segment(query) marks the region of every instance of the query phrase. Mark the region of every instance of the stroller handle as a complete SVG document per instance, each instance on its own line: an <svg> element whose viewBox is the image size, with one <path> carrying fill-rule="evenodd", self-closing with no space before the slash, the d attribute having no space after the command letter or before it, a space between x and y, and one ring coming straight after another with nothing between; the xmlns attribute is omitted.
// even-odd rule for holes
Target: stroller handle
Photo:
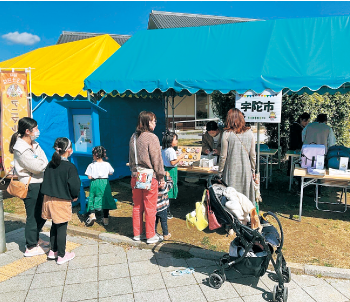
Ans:
<svg viewBox="0 0 350 302"><path fill-rule="evenodd" d="M210 188L212 185L212 180L217 181L221 183L225 186L228 187L228 185L223 181L222 176L218 175L210 175L207 180L207 188Z"/></svg>

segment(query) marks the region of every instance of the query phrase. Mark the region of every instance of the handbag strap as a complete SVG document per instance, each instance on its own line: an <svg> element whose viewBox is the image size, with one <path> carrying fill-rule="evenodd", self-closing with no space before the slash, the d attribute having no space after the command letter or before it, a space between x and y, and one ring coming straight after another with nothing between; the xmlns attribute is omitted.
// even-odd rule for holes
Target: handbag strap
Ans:
<svg viewBox="0 0 350 302"><path fill-rule="evenodd" d="M207 202L207 207L209 212L212 212L211 208L210 199L210 195L209 190L206 190L206 194L207 200L206 198Z"/></svg>
<svg viewBox="0 0 350 302"><path fill-rule="evenodd" d="M235 132L233 130L233 132L236 136L240 142L247 153L248 155L248 159L249 157L249 153L245 146L241 140Z"/></svg>
<svg viewBox="0 0 350 302"><path fill-rule="evenodd" d="M136 168L138 165L137 155L136 140L136 132L134 135L134 148L135 162Z"/></svg>
<svg viewBox="0 0 350 302"><path fill-rule="evenodd" d="M206 197L206 193L207 189L205 189L203 193L202 200L201 202L204 206L204 202Z"/></svg>
<svg viewBox="0 0 350 302"><path fill-rule="evenodd" d="M28 182L26 186L28 187L30 183L32 176L32 174L31 174L28 180Z"/></svg>

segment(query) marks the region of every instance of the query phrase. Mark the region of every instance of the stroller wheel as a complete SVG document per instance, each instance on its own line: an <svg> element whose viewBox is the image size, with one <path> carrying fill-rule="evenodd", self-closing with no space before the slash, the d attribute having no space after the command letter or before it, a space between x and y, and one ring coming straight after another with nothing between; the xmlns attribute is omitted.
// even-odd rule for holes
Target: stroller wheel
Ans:
<svg viewBox="0 0 350 302"><path fill-rule="evenodd" d="M223 272L220 270L214 270L214 272L212 273L214 273L221 276L221 277L224 283L226 280L226 275L221 273Z"/></svg>
<svg viewBox="0 0 350 302"><path fill-rule="evenodd" d="M272 294L272 300L273 302L277 301L276 298L277 298L279 289L278 290L278 285L274 285L273 291Z"/></svg>
<svg viewBox="0 0 350 302"><path fill-rule="evenodd" d="M224 282L224 281L221 275L214 272L209 276L209 284L212 288L219 289Z"/></svg>
<svg viewBox="0 0 350 302"><path fill-rule="evenodd" d="M289 283L291 280L291 268L289 267L287 267L286 272L285 270L283 275L286 283Z"/></svg>
<svg viewBox="0 0 350 302"><path fill-rule="evenodd" d="M284 287L283 294L283 302L287 302L288 296L288 288L286 287Z"/></svg>

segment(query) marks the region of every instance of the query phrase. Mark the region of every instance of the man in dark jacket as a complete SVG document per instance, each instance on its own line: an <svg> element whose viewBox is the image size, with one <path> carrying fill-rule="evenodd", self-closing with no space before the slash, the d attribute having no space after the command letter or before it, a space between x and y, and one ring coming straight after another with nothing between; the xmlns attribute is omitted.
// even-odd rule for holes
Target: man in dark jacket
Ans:
<svg viewBox="0 0 350 302"><path fill-rule="evenodd" d="M206 133L203 135L202 140L202 154L208 154L212 151L214 155L220 155L221 147L222 132L215 121L209 121L206 126Z"/></svg>
<svg viewBox="0 0 350 302"><path fill-rule="evenodd" d="M301 115L300 115L296 122L293 123L290 127L290 129L289 150L301 150L303 144L302 137L302 133L303 129L307 126L310 120L310 114L309 114L305 112ZM289 158L287 173L287 175L290 175L291 164L291 160Z"/></svg>

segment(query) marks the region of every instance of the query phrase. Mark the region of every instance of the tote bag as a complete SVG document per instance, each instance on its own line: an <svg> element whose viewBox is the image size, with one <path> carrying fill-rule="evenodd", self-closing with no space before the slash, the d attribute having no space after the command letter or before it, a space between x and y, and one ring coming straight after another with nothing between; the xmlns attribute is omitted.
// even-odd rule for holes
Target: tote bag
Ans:
<svg viewBox="0 0 350 302"><path fill-rule="evenodd" d="M190 226L195 226L199 231L203 231L207 226L208 228L208 221L206 213L206 208L204 204L204 202L206 195L206 190L204 190L204 191L201 202L196 202L196 208L195 210L196 216L193 217L191 213L186 214L186 223L188 228L190 228Z"/></svg>
<svg viewBox="0 0 350 302"><path fill-rule="evenodd" d="M219 228L223 226L218 222L216 217L214 213L211 208L210 201L210 195L208 190L206 190L207 204L207 212L209 228L210 230L214 230Z"/></svg>

